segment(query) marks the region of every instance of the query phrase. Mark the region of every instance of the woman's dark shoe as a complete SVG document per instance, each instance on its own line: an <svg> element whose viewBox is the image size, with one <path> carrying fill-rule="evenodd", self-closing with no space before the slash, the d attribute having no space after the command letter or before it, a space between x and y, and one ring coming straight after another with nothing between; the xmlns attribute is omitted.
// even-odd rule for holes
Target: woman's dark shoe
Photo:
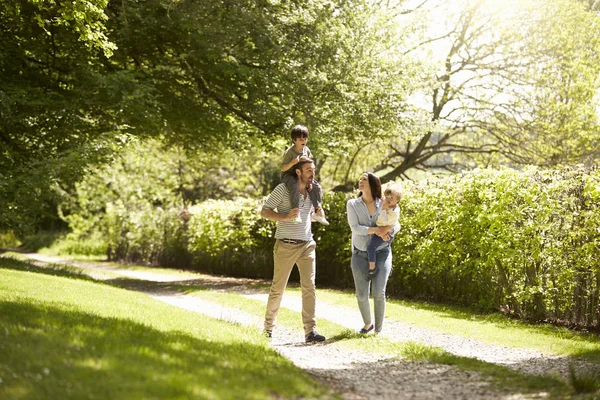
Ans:
<svg viewBox="0 0 600 400"><path fill-rule="evenodd" d="M370 332L372 329L373 331L374 326L372 323L368 329L362 328L360 329L359 333L362 334L366 334Z"/></svg>

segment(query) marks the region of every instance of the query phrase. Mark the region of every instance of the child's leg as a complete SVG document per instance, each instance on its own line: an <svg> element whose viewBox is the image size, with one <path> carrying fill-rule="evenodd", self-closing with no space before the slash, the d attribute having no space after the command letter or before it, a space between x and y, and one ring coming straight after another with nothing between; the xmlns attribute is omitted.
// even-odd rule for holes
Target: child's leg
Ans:
<svg viewBox="0 0 600 400"><path fill-rule="evenodd" d="M317 181L313 179L312 184L312 188L309 192L309 195L311 199L311 201L316 211L317 210L322 206L322 189L320 185Z"/></svg>
<svg viewBox="0 0 600 400"><path fill-rule="evenodd" d="M326 220L323 208L322 207L322 189L318 182L313 179L312 183L312 187L309 193L310 198L311 202L314 207L315 212L312 217L314 220L324 225L329 225L329 222Z"/></svg>
<svg viewBox="0 0 600 400"><path fill-rule="evenodd" d="M298 184L297 177L290 173L285 173L282 177L282 181L286 186L290 194L290 200L292 208L299 208L299 197Z"/></svg>
<svg viewBox="0 0 600 400"><path fill-rule="evenodd" d="M382 238L376 235L372 235L369 240L369 241L367 245L367 253L369 264L369 268L371 271L375 269L376 257L376 249L384 242Z"/></svg>

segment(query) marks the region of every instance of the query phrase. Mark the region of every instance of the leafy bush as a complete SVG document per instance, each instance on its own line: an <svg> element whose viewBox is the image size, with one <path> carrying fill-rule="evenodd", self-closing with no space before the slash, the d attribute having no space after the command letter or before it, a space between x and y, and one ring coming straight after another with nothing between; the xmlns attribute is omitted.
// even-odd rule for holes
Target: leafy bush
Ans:
<svg viewBox="0 0 600 400"><path fill-rule="evenodd" d="M22 241L21 246L24 250L29 251L36 252L40 249L50 247L52 244L66 235L66 232L58 232L40 231L35 234L29 235L25 237Z"/></svg>
<svg viewBox="0 0 600 400"><path fill-rule="evenodd" d="M510 170L483 170L435 181L404 184L401 222L404 227L394 240L394 264L396 272L390 283L391 293L478 305L484 309L501 309L532 321L551 319L589 326L597 324L599 261L598 256L599 244L598 189L600 178L598 171L586 171L582 168L566 168L554 171L531 169L521 172Z"/></svg>
<svg viewBox="0 0 600 400"><path fill-rule="evenodd" d="M100 258L105 257L107 253L107 245L105 239L97 233L95 233L85 238L77 236L72 233L69 233L58 238L49 245L49 246L39 249L39 252L44 254L61 255L73 255Z"/></svg>
<svg viewBox="0 0 600 400"><path fill-rule="evenodd" d="M312 223L313 235L317 243L316 251L317 253L317 272L316 279L318 283L330 286L341 287L353 287L353 280L350 266L351 250L351 231L347 221L346 208L346 203L350 197L344 193L324 193L323 206L327 220L331 223L328 227L317 223Z"/></svg>
<svg viewBox="0 0 600 400"><path fill-rule="evenodd" d="M15 234L12 230L11 230L4 232L0 232L0 248L14 248L19 247L22 243Z"/></svg>
<svg viewBox="0 0 600 400"><path fill-rule="evenodd" d="M467 173L417 182L402 181L403 198L400 203L402 228L393 241L393 270L388 287L388 295L420 298L479 306L483 310L500 310L531 321L552 320L589 327L598 326L600 293L600 171L576 167L557 170L478 170ZM73 231L67 242L95 238L96 247L76 251L94 252L105 247L109 258L186 268L224 275L267 278L272 276L275 223L260 217L261 199L208 200L184 210L178 204L177 180L164 171L172 164L145 160L138 156L107 171L91 174L78 185L77 206L71 206L66 217ZM353 288L350 264L351 231L347 223L346 206L349 194L325 192L324 207L330 226L312 225L317 244L317 281L319 285Z"/></svg>
<svg viewBox="0 0 600 400"><path fill-rule="evenodd" d="M259 213L261 202L256 200L240 199L233 201L220 201L210 200L190 208L191 218L189 224L189 250L194 256L194 264L203 270L215 273L239 276L267 277L272 276L273 263L272 250L275 224L262 218Z"/></svg>

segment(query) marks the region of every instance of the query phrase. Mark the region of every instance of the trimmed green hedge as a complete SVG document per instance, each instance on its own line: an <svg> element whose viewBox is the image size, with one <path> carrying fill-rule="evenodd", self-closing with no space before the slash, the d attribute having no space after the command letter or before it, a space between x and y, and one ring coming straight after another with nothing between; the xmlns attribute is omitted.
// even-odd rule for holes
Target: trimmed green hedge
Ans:
<svg viewBox="0 0 600 400"><path fill-rule="evenodd" d="M556 171L527 170L523 172L482 170L435 181L404 184L401 221L404 226L393 242L395 274L390 282L390 294L435 299L479 306L484 309L499 309L531 321L552 320L594 327L598 322L598 297L600 265L600 175L598 170L588 172L582 168L570 168Z"/></svg>
<svg viewBox="0 0 600 400"><path fill-rule="evenodd" d="M275 225L271 222L260 217L261 201L240 199L236 201L208 201L189 209L192 216L188 224L189 239L188 248L194 258L194 266L206 272L235 276L267 278L272 276L273 262L272 248L274 243L274 231Z"/></svg>
<svg viewBox="0 0 600 400"><path fill-rule="evenodd" d="M589 327L598 325L599 315L600 243L600 171L581 168L566 168L559 170L479 170L446 178L417 182L401 182L403 198L400 204L402 228L393 241L393 272L388 285L388 295L474 305L484 310L498 309L531 321L550 320ZM261 218L259 212L262 202L258 200L239 199L235 201L209 201L190 208L191 218L182 218L179 209L165 210L147 205L126 206L118 202L107 204L103 230L111 258L192 269L223 275L268 278L272 276L272 252L275 223ZM317 281L318 285L353 288L350 268L350 232L346 217L346 205L349 195L340 193L325 193L324 209L331 226L312 225L317 244Z"/></svg>

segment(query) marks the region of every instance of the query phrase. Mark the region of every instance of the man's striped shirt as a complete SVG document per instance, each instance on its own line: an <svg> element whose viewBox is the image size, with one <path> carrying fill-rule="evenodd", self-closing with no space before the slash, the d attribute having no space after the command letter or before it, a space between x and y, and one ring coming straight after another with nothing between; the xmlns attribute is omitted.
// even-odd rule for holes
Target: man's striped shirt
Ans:
<svg viewBox="0 0 600 400"><path fill-rule="evenodd" d="M308 241L312 240L311 221L310 215L312 207L311 199L307 192L305 197L300 194L299 205L300 214L302 221L301 223L296 223L289 221L277 221L277 225L275 239L291 239ZM287 214L292 208L290 198L290 194L284 183L280 183L267 198L263 207L277 212L281 214Z"/></svg>

